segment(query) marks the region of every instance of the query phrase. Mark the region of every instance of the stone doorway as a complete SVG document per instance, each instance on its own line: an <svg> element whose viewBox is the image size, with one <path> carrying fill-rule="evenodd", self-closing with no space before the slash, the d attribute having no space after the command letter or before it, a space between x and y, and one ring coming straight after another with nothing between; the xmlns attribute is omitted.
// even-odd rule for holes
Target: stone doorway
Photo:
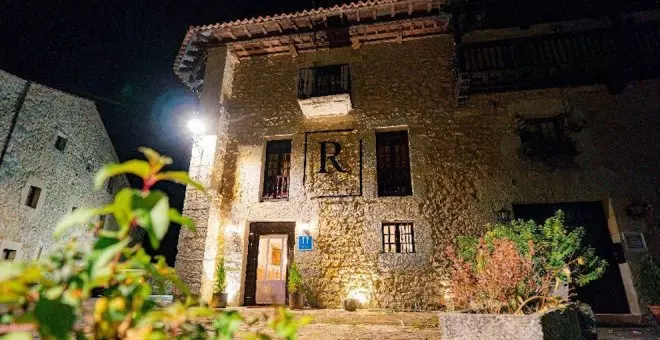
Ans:
<svg viewBox="0 0 660 340"><path fill-rule="evenodd" d="M513 204L513 212L516 218L533 220L538 224L542 223L560 209L565 213L565 224L569 230L576 227L583 227L585 231L584 243L595 249L596 254L608 262L607 270L601 278L590 283L583 287L577 287L575 291L577 295L576 299L589 304L595 313L604 314L628 314L630 310L619 265L619 263L626 263L620 243L614 244L611 237L601 202L576 202L574 203L537 204Z"/></svg>
<svg viewBox="0 0 660 340"><path fill-rule="evenodd" d="M245 280L244 305L249 306L253 305L284 304L288 303L288 295L286 287L286 282L289 267L294 258L295 234L295 222L257 222L250 224L248 240L247 262Z"/></svg>

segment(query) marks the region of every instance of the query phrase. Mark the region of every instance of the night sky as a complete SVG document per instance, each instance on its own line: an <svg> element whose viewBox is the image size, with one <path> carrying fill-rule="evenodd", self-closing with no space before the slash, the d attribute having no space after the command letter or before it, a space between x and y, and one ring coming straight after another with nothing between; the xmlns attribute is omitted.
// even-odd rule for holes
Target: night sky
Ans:
<svg viewBox="0 0 660 340"><path fill-rule="evenodd" d="M189 26L215 23L248 17L294 11L323 5L321 1L215 0L164 0L160 1L138 0L0 0L0 68L22 78L95 100L103 120L121 161L139 157L137 146L148 146L174 158L175 162L171 169L187 170L192 140L185 128L188 113L195 109L196 97L184 87L172 71L172 66L180 45ZM168 185L160 188L170 195L173 207L181 208L184 196L184 186ZM178 232L173 231L161 250L172 264Z"/></svg>

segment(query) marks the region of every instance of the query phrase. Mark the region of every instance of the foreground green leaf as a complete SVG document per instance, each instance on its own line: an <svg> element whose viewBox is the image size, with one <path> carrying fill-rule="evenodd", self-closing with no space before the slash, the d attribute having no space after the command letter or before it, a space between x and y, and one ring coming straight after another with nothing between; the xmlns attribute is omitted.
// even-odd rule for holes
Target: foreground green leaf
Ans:
<svg viewBox="0 0 660 340"><path fill-rule="evenodd" d="M94 184L97 190L103 187L104 182L111 177L122 174L132 174L144 179L148 178L152 172L148 162L141 160L130 160L126 162L118 164L111 164L103 166L98 172L95 177Z"/></svg>
<svg viewBox="0 0 660 340"><path fill-rule="evenodd" d="M41 333L44 335L49 335L59 339L68 339L76 318L74 311L72 307L55 300L51 300L44 298L42 298L37 302L34 314L41 327Z"/></svg>
<svg viewBox="0 0 660 340"><path fill-rule="evenodd" d="M158 174L155 176L157 180L166 180L185 185L189 185L199 190L205 190L204 186L199 182L192 179L186 171L167 171Z"/></svg>

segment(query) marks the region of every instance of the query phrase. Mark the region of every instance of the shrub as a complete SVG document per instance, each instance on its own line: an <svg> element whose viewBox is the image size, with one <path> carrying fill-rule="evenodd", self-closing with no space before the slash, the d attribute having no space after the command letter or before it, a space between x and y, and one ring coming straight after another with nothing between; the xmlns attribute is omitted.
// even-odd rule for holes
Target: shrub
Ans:
<svg viewBox="0 0 660 340"><path fill-rule="evenodd" d="M559 211L552 217L547 219L543 225L537 225L531 221L516 221L506 224L498 224L489 230L481 237L462 237L457 241L458 251L451 247L446 251L452 263L452 302L455 307L490 313L532 313L563 305L568 301L552 294L562 284L582 286L600 277L606 268L606 262L595 255L594 250L583 246L582 241L584 230L579 227L569 232L565 229L563 212Z"/></svg>
<svg viewBox="0 0 660 340"><path fill-rule="evenodd" d="M289 271L287 283L289 293L296 293L302 290L303 283L302 278L297 268L296 262L292 262Z"/></svg>
<svg viewBox="0 0 660 340"><path fill-rule="evenodd" d="M660 267L658 264L654 263L651 257L647 257L643 263L640 274L640 288L641 294L648 304L653 305L660 305Z"/></svg>
<svg viewBox="0 0 660 340"><path fill-rule="evenodd" d="M129 338L134 339L163 339L172 337L184 339L231 339L241 325L243 318L237 312L218 312L196 303L189 289L160 255L155 264L139 243L132 245L131 229L143 228L153 248L157 250L172 221L194 230L194 222L170 207L168 197L162 192L151 190L152 186L163 179L203 189L202 185L192 180L183 171L160 171L173 161L149 149L141 148L148 161L134 160L103 167L96 176L95 185L98 190L109 177L126 173L142 177L143 189L124 189L117 193L112 203L100 208L78 209L57 224L55 234L56 238L70 227L87 223L93 216L113 214L119 225L118 230L104 230L99 223L90 225L97 237L90 252L82 252L78 243L74 240L63 245L45 261L15 262L0 262L0 335L6 334L13 339L30 339L36 331L42 339L88 338L101 339ZM177 301L164 308L159 308L149 298L152 292L151 281L162 287L167 280L185 295L185 302ZM296 329L309 320L296 320L282 309L269 324L280 338L295 338ZM87 303L93 290L104 289L104 295L92 303ZM268 338L262 334L253 334L253 338Z"/></svg>
<svg viewBox="0 0 660 340"><path fill-rule="evenodd" d="M216 278L213 291L215 295L216 294L224 293L226 288L226 275L224 263L224 258L221 258L218 263L216 273Z"/></svg>

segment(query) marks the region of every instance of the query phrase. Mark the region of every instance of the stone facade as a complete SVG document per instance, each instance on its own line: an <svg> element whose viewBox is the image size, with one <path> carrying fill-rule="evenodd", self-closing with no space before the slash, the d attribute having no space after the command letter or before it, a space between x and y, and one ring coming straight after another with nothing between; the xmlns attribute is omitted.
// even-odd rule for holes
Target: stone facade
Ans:
<svg viewBox="0 0 660 340"><path fill-rule="evenodd" d="M657 200L654 180L660 172L660 144L657 139L660 81L631 82L622 94L611 96L602 85L498 93L473 96L465 107L456 106L452 65L454 40L448 33L410 41L324 49L309 53L259 56L228 64L227 47L209 48L201 102L208 119L215 122L216 135L199 137L192 152L191 173L208 185L212 200L188 188L184 211L200 224L197 234L181 231L176 267L181 276L206 298L210 297L216 260L222 255L227 269L229 299L234 306L243 303L250 222L286 221L296 223L296 235L311 234L315 243L313 251L303 252L296 247L294 258L310 291L307 300L317 306L338 307L343 299L357 292L366 298L368 306L401 309L435 309L443 305L449 267L443 251L461 235L481 233L485 224L495 221L494 209L511 209L513 203L602 202L613 242L621 243L621 232L647 228L627 217L624 209L633 198ZM516 119L552 116L568 112L584 122L581 130L571 135L579 152L570 166L552 167L519 158L520 138L516 133ZM349 130L361 141L360 164L351 164L360 171L360 191L340 197L319 197L318 192L346 192L346 185L353 177L333 183L310 181L308 138L311 133ZM337 64L350 64L352 110L347 116L306 118L298 105L296 75L299 68ZM408 130L413 194L405 197L379 197L377 187L375 131ZM265 147L267 140L292 139L289 200L261 201ZM414 224L415 254L382 253L381 223L387 221L410 221ZM620 265L632 314L641 312L632 279L640 253L626 252L627 262Z"/></svg>
<svg viewBox="0 0 660 340"><path fill-rule="evenodd" d="M99 206L111 202L113 196L106 190L95 191L93 187L93 175L103 164L118 162L116 153L98 113L94 102L41 85L29 82L0 70L0 140L6 151L0 165L0 243L3 249L17 250L15 259L34 259L48 254L55 245L52 234L57 221L75 208ZM25 204L30 186L39 187L41 191L35 209ZM124 176L112 180L112 193L129 184ZM68 236L75 235L83 239L83 245L92 238L91 232L71 231ZM58 136L67 139L62 152L55 147ZM105 226L112 227L114 222L109 215Z"/></svg>

